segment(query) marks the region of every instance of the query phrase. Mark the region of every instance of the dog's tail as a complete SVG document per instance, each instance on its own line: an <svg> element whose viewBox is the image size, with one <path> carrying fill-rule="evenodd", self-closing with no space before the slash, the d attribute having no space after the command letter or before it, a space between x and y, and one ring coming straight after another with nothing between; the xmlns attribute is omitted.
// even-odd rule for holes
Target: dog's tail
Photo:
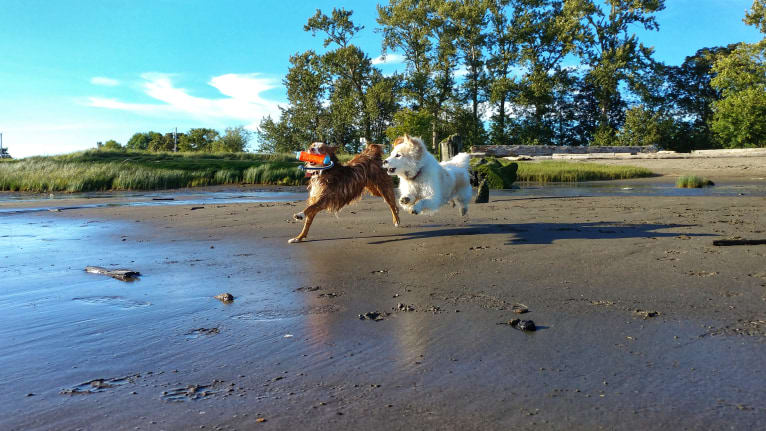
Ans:
<svg viewBox="0 0 766 431"><path fill-rule="evenodd" d="M470 154L463 152L464 153L459 153L452 158L448 161L441 163L444 165L450 165L458 167L462 169L468 169L470 160Z"/></svg>

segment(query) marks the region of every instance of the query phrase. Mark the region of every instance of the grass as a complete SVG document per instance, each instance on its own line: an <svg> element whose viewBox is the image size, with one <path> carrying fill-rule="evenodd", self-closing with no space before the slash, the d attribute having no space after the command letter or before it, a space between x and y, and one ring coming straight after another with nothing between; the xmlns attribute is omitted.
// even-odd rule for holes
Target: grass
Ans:
<svg viewBox="0 0 766 431"><path fill-rule="evenodd" d="M503 160L502 164L518 163L517 181L526 182L572 182L625 179L648 177L654 175L651 171L645 168L629 166L617 166L588 163L557 161L525 162L514 162Z"/></svg>
<svg viewBox="0 0 766 431"><path fill-rule="evenodd" d="M691 175L686 175L678 178L676 182L676 188L701 188L707 186L713 186L714 184L712 181L702 177Z"/></svg>
<svg viewBox="0 0 766 431"><path fill-rule="evenodd" d="M75 192L121 190L152 190L224 184L255 184L300 185L305 183L304 173L296 168L301 164L290 154L216 153L154 153L139 151L88 150L65 155L6 160L0 161L0 191L55 192ZM518 163L517 181L528 182L569 182L622 179L652 176L651 170L627 166L611 166L589 163L555 161L531 162L515 162L499 159L503 165ZM347 161L352 156L343 154L340 161Z"/></svg>
<svg viewBox="0 0 766 431"><path fill-rule="evenodd" d="M269 155L245 153L212 154L190 153L153 153L137 151L117 151L90 150L60 156L36 157L0 162L0 191L56 192L76 192L118 190L151 190L237 183L299 185L304 183L304 173L298 170L299 162L290 154Z"/></svg>

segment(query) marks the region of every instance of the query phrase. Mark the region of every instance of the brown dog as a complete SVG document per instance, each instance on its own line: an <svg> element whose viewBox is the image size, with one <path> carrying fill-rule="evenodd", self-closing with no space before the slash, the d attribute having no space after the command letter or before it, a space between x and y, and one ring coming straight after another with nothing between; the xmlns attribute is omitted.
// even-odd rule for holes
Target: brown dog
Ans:
<svg viewBox="0 0 766 431"><path fill-rule="evenodd" d="M308 206L301 212L293 215L296 220L305 220L303 228L299 235L289 240L289 244L299 242L307 236L315 215L323 210L337 213L345 206L361 198L364 191L383 198L391 209L394 225L399 226L398 208L395 201L395 196L392 178L382 166L382 158L383 150L379 145L369 144L364 150L345 165L341 164L335 155L336 148L317 141L310 146L309 151L314 154L329 154L334 164L334 167L314 173L308 184L309 194L307 201Z"/></svg>

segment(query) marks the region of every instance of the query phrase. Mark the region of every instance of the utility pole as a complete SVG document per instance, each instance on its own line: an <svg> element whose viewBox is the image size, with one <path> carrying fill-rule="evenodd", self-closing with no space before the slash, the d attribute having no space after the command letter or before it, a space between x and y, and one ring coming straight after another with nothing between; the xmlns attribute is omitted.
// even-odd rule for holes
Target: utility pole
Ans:
<svg viewBox="0 0 766 431"><path fill-rule="evenodd" d="M174 130L173 137L174 141L174 145L173 152L177 152L177 126Z"/></svg>

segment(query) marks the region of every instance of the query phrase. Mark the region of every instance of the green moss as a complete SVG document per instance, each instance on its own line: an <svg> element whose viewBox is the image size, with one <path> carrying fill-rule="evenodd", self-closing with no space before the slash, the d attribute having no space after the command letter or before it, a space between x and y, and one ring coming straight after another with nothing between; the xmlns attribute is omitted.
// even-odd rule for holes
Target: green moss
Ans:
<svg viewBox="0 0 766 431"><path fill-rule="evenodd" d="M496 189L503 189L510 188L515 180L516 182L518 165L515 163L503 163L495 158L481 158L471 160L471 168L476 174L478 180L485 179L489 188Z"/></svg>

